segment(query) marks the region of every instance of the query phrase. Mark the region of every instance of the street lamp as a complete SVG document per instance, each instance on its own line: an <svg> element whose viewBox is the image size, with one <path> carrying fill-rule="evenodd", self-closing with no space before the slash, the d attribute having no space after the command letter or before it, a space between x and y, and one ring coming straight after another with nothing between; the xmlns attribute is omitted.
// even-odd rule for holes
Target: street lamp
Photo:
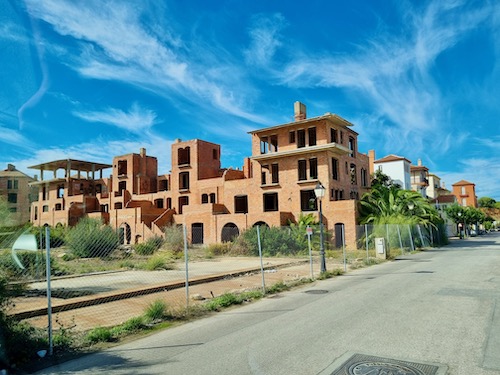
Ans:
<svg viewBox="0 0 500 375"><path fill-rule="evenodd" d="M322 203L322 199L324 196L326 190L319 180L314 190L316 197L319 202L319 208L320 230L320 247L321 269L321 273L326 272L326 268L325 251L324 247L323 224Z"/></svg>

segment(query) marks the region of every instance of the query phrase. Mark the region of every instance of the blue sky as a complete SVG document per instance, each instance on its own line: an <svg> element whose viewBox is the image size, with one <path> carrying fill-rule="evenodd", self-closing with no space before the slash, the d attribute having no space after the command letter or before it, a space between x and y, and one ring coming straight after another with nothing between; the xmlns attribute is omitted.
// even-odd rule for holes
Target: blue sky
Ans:
<svg viewBox="0 0 500 375"><path fill-rule="evenodd" d="M500 65L500 2L495 0L385 1L263 1L222 0L218 1L96 0L8 0L0 2L0 168L11 162L28 175L37 172L26 167L44 162L68 158L110 163L113 156L136 152L142 147L159 160L159 173L168 173L170 168L170 144L177 138L185 140L198 138L222 145L222 167L240 167L252 151L248 131L292 121L294 101L306 103L308 118L333 112L355 124L361 153L374 148L378 159L392 153L406 157L416 164L418 159L445 182L447 187L463 179L474 182L478 197L488 196L500 201Z"/></svg>

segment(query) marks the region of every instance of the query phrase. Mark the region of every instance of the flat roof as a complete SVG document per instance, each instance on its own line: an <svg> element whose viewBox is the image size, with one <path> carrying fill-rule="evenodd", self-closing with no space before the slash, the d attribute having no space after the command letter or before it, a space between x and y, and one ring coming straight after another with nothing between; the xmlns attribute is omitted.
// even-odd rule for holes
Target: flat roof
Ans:
<svg viewBox="0 0 500 375"><path fill-rule="evenodd" d="M71 170L76 170L88 172L97 171L110 168L113 166L110 164L98 163L94 162L84 161L72 159L63 159L61 160L53 161L32 166L27 168L34 169L42 170L55 171L61 169L66 169L69 162Z"/></svg>
<svg viewBox="0 0 500 375"><path fill-rule="evenodd" d="M314 117L282 124L277 125L248 132L248 134L254 134L264 132L281 128L286 127L297 125L306 124L310 122L318 121L324 119L328 120L335 124L344 126L348 127L352 127L354 124L335 114L330 113L326 113L325 115ZM354 133L358 134L357 133L351 129Z"/></svg>

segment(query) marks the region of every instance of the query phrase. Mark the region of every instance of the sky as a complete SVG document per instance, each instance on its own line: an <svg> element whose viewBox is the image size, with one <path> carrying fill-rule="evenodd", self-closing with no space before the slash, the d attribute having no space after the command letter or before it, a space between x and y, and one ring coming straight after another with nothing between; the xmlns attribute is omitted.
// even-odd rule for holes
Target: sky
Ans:
<svg viewBox="0 0 500 375"><path fill-rule="evenodd" d="M170 145L176 140L200 139L222 145L221 167L241 168L245 157L251 156L251 131L293 121L293 102L306 103L308 118L332 112L355 124L360 152L375 150L377 159L392 154L405 157L416 164L418 159L444 182L447 188L461 180L474 182L477 196L500 200L500 2L493 0L417 0L292 1L194 0L187 1L161 0L5 0L0 2L0 168L4 170L9 162L28 175L37 174L28 166L68 158L111 164L113 157L145 150L159 160L159 174L170 173Z"/></svg>

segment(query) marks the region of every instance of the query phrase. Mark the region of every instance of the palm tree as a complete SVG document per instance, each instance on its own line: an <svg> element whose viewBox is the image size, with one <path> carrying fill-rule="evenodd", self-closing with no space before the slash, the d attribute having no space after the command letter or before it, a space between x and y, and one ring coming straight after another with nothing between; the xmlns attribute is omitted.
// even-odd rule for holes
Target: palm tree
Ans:
<svg viewBox="0 0 500 375"><path fill-rule="evenodd" d="M381 185L377 185L372 188L370 192L364 194L360 202L360 208L361 224L407 224L434 225L441 221L441 217L435 208L424 198L418 192L407 190L403 190L396 186L388 187Z"/></svg>

